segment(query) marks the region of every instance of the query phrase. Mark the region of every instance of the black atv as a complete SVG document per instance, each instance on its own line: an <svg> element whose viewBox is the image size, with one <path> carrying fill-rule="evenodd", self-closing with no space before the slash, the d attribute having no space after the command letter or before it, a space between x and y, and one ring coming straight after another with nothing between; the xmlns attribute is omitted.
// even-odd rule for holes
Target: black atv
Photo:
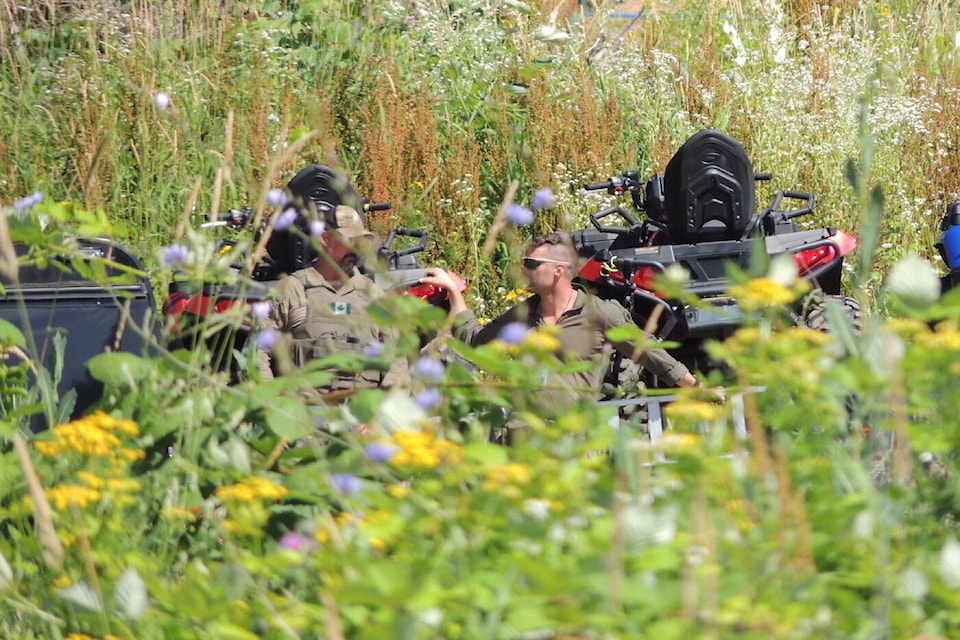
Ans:
<svg viewBox="0 0 960 640"><path fill-rule="evenodd" d="M799 277L808 280L820 294L812 302L793 310L796 323L825 330L827 301L832 299L841 305L859 327L860 309L856 299L841 294L842 261L858 245L855 238L834 227L800 231L795 220L814 211L815 201L810 193L779 191L765 210L755 211L755 181L771 179L769 174L757 174L740 143L718 130L703 130L690 137L669 161L663 174L641 181L637 172L626 172L607 181L584 185L586 191L603 190L612 195L630 196L634 213L619 204L590 215L593 228L571 233L578 254L587 261L579 270L578 279L601 297L621 301L641 328L653 327L655 338L680 344L671 352L692 370L707 372L719 366L709 360L704 349L705 340L726 338L742 325L744 312L728 292L730 264L746 270L752 254L759 246L770 257L789 253L796 263ZM654 279L672 265L679 265L688 276L687 290L707 304L695 306L678 300L665 299L654 289ZM626 221L624 226L610 226L609 219ZM784 202L797 201L797 208L784 209Z"/></svg>

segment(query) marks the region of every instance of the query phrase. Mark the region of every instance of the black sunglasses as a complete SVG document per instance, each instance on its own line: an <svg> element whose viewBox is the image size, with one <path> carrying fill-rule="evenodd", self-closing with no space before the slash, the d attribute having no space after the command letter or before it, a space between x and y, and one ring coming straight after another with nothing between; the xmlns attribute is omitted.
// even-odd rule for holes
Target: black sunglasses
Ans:
<svg viewBox="0 0 960 640"><path fill-rule="evenodd" d="M528 257L530 256L521 258L521 263L522 267L528 270L534 270L543 264L559 264L569 266L569 262L544 258Z"/></svg>

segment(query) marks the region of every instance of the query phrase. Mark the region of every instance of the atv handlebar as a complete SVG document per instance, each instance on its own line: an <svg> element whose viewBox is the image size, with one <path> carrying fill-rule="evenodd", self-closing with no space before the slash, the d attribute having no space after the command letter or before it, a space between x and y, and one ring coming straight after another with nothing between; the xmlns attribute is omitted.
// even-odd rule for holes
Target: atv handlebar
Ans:
<svg viewBox="0 0 960 640"><path fill-rule="evenodd" d="M379 211L383 211L390 210L392 207L391 202L369 203L365 202L363 205L363 212Z"/></svg>
<svg viewBox="0 0 960 640"><path fill-rule="evenodd" d="M240 229L246 226L250 220L254 217L256 210L252 207L233 208L228 211L208 215L208 222L203 223L199 226L203 228L225 226L234 229Z"/></svg>
<svg viewBox="0 0 960 640"><path fill-rule="evenodd" d="M587 191L593 191L606 190L609 194L614 195L619 194L625 191L635 191L642 188L638 172L632 171L627 171L620 175L612 177L608 180L602 182L590 183L583 185L583 189Z"/></svg>
<svg viewBox="0 0 960 640"><path fill-rule="evenodd" d="M799 192L795 191L783 191L776 193L769 207L768 215L779 217L783 221L789 220L812 213L815 207L815 199L812 193ZM783 210L779 209L781 202L785 199L793 199L805 202L805 205L795 209Z"/></svg>
<svg viewBox="0 0 960 640"><path fill-rule="evenodd" d="M380 254L390 259L395 260L400 257L421 252L425 250L428 242L429 236L427 232L423 230L412 229L402 228L391 229L388 234L383 244L379 250ZM398 237L406 237L419 239L418 243L412 246L402 249L394 250L391 248Z"/></svg>
<svg viewBox="0 0 960 640"><path fill-rule="evenodd" d="M614 205L591 215L589 219L593 225L598 231L620 235L638 232L642 227L642 223L638 220L622 206L618 205ZM615 227L603 225L601 221L604 218L614 214L618 215L628 222L629 227Z"/></svg>

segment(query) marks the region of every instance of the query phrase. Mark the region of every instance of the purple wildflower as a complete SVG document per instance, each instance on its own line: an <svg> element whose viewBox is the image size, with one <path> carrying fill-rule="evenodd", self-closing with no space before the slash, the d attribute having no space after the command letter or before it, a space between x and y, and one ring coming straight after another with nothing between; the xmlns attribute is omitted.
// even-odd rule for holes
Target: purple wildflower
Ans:
<svg viewBox="0 0 960 640"><path fill-rule="evenodd" d="M416 375L426 380L434 382L438 382L443 380L445 373L445 368L442 362L428 357L422 357L416 363L414 369Z"/></svg>
<svg viewBox="0 0 960 640"><path fill-rule="evenodd" d="M534 192L531 203L531 207L535 210L543 209L548 207L553 203L554 195L552 191L549 187L543 187L545 188L538 189Z"/></svg>
<svg viewBox="0 0 960 640"><path fill-rule="evenodd" d="M380 356L383 352L384 348L384 344L377 340L372 340L366 347L363 352L366 357L371 358L376 358Z"/></svg>
<svg viewBox="0 0 960 640"><path fill-rule="evenodd" d="M277 219L274 225L274 231L283 231L292 225L298 216L298 212L292 208L288 208L283 211Z"/></svg>
<svg viewBox="0 0 960 640"><path fill-rule="evenodd" d="M498 338L504 343L508 345L516 345L522 343L530 329L525 324L518 322L512 322L502 327L498 334Z"/></svg>
<svg viewBox="0 0 960 640"><path fill-rule="evenodd" d="M300 532L293 531L285 533L280 539L279 542L280 547L290 550L305 553L309 553L315 551L318 546L317 540L313 537Z"/></svg>
<svg viewBox="0 0 960 640"><path fill-rule="evenodd" d="M333 474L332 480L333 486L340 492L344 494L349 495L359 492L362 488L362 480L353 474L345 473Z"/></svg>
<svg viewBox="0 0 960 640"><path fill-rule="evenodd" d="M272 349L276 342L276 332L272 329L266 328L256 333L255 338L255 343L258 349L266 351Z"/></svg>
<svg viewBox="0 0 960 640"><path fill-rule="evenodd" d="M367 456L371 461L381 463L389 462L398 451L398 447L386 442L370 442L365 448L365 452Z"/></svg>
<svg viewBox="0 0 960 640"><path fill-rule="evenodd" d="M160 110L164 110L168 108L171 103L171 99L168 94L163 92L158 92L154 97L154 103L156 107Z"/></svg>
<svg viewBox="0 0 960 640"><path fill-rule="evenodd" d="M323 234L325 230L325 226L324 222L317 220L313 220L310 224L310 232L313 237L318 238Z"/></svg>
<svg viewBox="0 0 960 640"><path fill-rule="evenodd" d="M173 267L186 261L190 252L187 247L181 244L174 244L162 249L161 261L165 267Z"/></svg>
<svg viewBox="0 0 960 640"><path fill-rule="evenodd" d="M422 408L428 410L432 409L437 406L442 398L440 390L435 387L430 387L414 395L414 402Z"/></svg>
<svg viewBox="0 0 960 640"><path fill-rule="evenodd" d="M13 208L18 211L25 211L30 209L41 202L43 199L43 195L41 191L37 191L32 194L21 199L17 200L13 203Z"/></svg>
<svg viewBox="0 0 960 640"><path fill-rule="evenodd" d="M289 203L289 199L287 194L284 190L277 188L268 189L266 196L266 203L272 207L282 207Z"/></svg>
<svg viewBox="0 0 960 640"><path fill-rule="evenodd" d="M271 304L266 301L260 301L253 303L251 309L253 317L259 319L264 319L270 316L269 315L271 310Z"/></svg>
<svg viewBox="0 0 960 640"><path fill-rule="evenodd" d="M510 203L506 208L506 217L508 221L514 224L523 226L531 224L534 219L533 211L521 205L514 203Z"/></svg>

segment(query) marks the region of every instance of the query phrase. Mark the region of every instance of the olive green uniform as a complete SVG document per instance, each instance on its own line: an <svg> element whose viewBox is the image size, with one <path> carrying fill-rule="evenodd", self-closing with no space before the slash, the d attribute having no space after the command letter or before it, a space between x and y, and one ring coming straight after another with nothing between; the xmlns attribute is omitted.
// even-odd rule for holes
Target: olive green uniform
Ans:
<svg viewBox="0 0 960 640"><path fill-rule="evenodd" d="M346 352L362 353L375 341L383 343L392 338L392 332L376 325L369 316L368 309L373 302L385 296L385 292L367 277L357 272L338 289L311 266L281 278L270 314L263 324L289 337L293 364L299 367L311 360ZM358 373L336 372L333 380L321 390L327 391L369 388L396 384L404 378L407 364L403 361L395 364L386 374L373 370ZM270 353L261 352L260 365L261 375L266 378L273 378Z"/></svg>
<svg viewBox="0 0 960 640"><path fill-rule="evenodd" d="M556 336L560 345L555 354L564 361L580 360L595 361L597 366L587 371L567 373L557 380L542 381L551 384L558 383L570 389L565 395L569 400L597 395L612 352L616 350L628 358L633 358L637 347L631 343L611 343L604 334L610 329L632 323L629 312L618 303L601 299L578 288L574 304L557 319L556 326L560 330ZM473 345L485 344L496 338L503 327L512 322L520 322L533 330L542 324L539 295L533 297L513 307L486 325L481 325L471 310L464 311L455 318L455 334L457 338ZM649 370L670 385L675 386L688 372L687 368L661 348L645 348L637 360L640 366Z"/></svg>

